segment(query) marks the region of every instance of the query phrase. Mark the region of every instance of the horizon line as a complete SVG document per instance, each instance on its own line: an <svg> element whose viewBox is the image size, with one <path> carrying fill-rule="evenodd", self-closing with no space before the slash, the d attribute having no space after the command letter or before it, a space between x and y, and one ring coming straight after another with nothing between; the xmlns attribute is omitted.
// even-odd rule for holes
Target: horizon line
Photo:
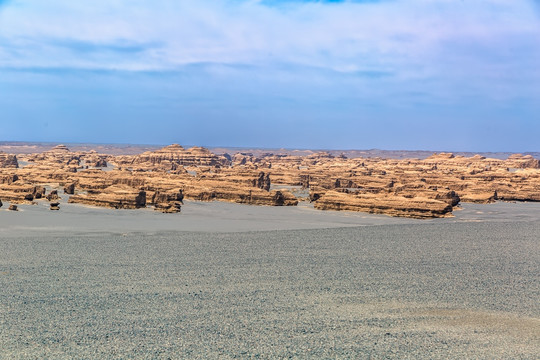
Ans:
<svg viewBox="0 0 540 360"><path fill-rule="evenodd" d="M400 149L370 148L366 149L358 148L326 148L282 147L277 147L224 145L191 144L187 143L183 145L179 142L165 143L128 143L116 142L112 143L104 142L88 142L56 141L36 141L14 140L1 140L0 145L6 145L13 144L13 146L20 146L16 144L39 145L50 144L54 146L59 145L96 145L100 146L105 145L115 146L152 147L165 147L174 144L178 144L184 147L203 147L209 149L217 149L221 148L226 149L266 150L306 151L341 151L345 152L358 151L410 152L454 153L487 154L489 153L494 154L540 154L540 150L525 151L483 150L472 151L468 150L448 150L420 149Z"/></svg>

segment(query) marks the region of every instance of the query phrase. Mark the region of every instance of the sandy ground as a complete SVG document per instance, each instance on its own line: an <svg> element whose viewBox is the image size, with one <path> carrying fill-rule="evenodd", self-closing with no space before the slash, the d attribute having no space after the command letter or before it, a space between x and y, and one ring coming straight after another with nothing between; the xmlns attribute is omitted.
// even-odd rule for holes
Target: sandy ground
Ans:
<svg viewBox="0 0 540 360"><path fill-rule="evenodd" d="M64 204L59 212L48 211L45 203L35 206L21 206L21 212L0 211L0 355L1 359L70 358L132 358L136 359L197 358L317 358L430 359L466 358L483 359L537 359L540 353L540 205L500 203L489 205L467 205L452 218L424 221L349 213L315 211L306 205L295 208L254 207L223 203L187 203L182 214L160 214L149 211L118 211Z"/></svg>
<svg viewBox="0 0 540 360"><path fill-rule="evenodd" d="M138 232L178 231L232 232L279 230L314 229L356 226L396 224L422 224L458 222L533 221L540 219L540 203L507 203L501 202L487 205L465 204L463 209L454 211L454 217L441 219L423 220L390 217L388 216L345 211L322 211L314 209L309 203L302 203L294 207L253 206L221 202L204 202L186 201L182 209L182 213L174 214L162 214L151 209L127 210L117 210L66 203L67 195L62 195L60 211L49 211L49 201L39 199L37 205L19 205L19 212L8 211L6 203L0 210L0 235L15 236L31 233L72 232L88 233L99 232L127 233Z"/></svg>

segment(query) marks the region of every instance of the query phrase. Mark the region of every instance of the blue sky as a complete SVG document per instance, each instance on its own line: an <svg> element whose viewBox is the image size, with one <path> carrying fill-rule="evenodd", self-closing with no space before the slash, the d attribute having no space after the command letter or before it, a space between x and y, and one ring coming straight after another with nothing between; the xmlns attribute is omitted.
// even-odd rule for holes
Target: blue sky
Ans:
<svg viewBox="0 0 540 360"><path fill-rule="evenodd" d="M0 0L0 140L162 144L173 143L224 146L358 149L372 148L483 151L540 151L540 6L537 0L437 0L335 1L220 0L181 1L163 0L97 0L89 2L60 0Z"/></svg>

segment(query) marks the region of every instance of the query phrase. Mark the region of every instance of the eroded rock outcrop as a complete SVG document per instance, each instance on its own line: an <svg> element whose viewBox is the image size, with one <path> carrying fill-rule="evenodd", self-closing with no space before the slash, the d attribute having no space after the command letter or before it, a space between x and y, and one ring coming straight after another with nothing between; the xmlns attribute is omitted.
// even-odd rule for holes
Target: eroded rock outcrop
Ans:
<svg viewBox="0 0 540 360"><path fill-rule="evenodd" d="M260 172L257 178L254 182L254 186L260 189L268 191L270 190L271 183L269 174L265 174L264 172Z"/></svg>
<svg viewBox="0 0 540 360"><path fill-rule="evenodd" d="M73 195L75 191L75 183L71 183L66 185L65 184L63 191L64 189L64 193L69 195Z"/></svg>
<svg viewBox="0 0 540 360"><path fill-rule="evenodd" d="M0 184L0 198L9 201L13 201L17 203L31 203L34 199L34 195L38 189L33 184L16 181L18 182Z"/></svg>
<svg viewBox="0 0 540 360"><path fill-rule="evenodd" d="M16 155L12 155L1 152L0 153L0 168L10 168L15 169L19 167L17 157Z"/></svg>
<svg viewBox="0 0 540 360"><path fill-rule="evenodd" d="M103 167L107 167L108 164L107 163L105 159L101 158L100 158L95 161L96 162L90 163L90 166L97 167L95 168Z"/></svg>
<svg viewBox="0 0 540 360"><path fill-rule="evenodd" d="M55 201L59 199L58 191L56 190L52 190L46 197L47 200L50 201Z"/></svg>
<svg viewBox="0 0 540 360"><path fill-rule="evenodd" d="M5 184L10 185L15 182L19 179L18 175L14 174L10 174L6 175L0 176L0 184Z"/></svg>
<svg viewBox="0 0 540 360"><path fill-rule="evenodd" d="M127 186L114 185L99 191L99 192L90 191L85 194L72 195L69 199L68 203L75 203L98 206L119 209L137 209L146 207L146 192L142 190L137 190Z"/></svg>
<svg viewBox="0 0 540 360"><path fill-rule="evenodd" d="M416 198L412 199L396 196L377 196L368 194L358 195L350 195L333 191L328 191L314 203L314 208L322 210L344 210L383 214L394 216L416 218L431 218L442 217L450 215L452 211L452 206L445 202L423 198Z"/></svg>
<svg viewBox="0 0 540 360"><path fill-rule="evenodd" d="M180 188L180 190L167 192L160 191L156 191L151 198L151 202L154 206L154 210L166 213L176 213L181 211L181 207L184 197L183 192Z"/></svg>
<svg viewBox="0 0 540 360"><path fill-rule="evenodd" d="M119 157L115 160L117 165L123 167L130 167L134 169L152 170L175 171L181 166L218 166L228 164L229 160L223 156L219 156L212 153L207 149L200 147L193 147L187 150L177 144L173 144L156 151L146 152L136 156L129 156Z"/></svg>
<svg viewBox="0 0 540 360"><path fill-rule="evenodd" d="M116 156L99 154L94 151L72 152L64 146L58 146L44 153L21 155L19 159L26 163L22 168L0 167L0 199L17 203L37 203L45 195L44 186L53 190L45 197L52 202L57 202L59 188L70 196L70 202L115 208L140 208L146 206L146 201L158 211L169 212L180 212L183 195L188 199L203 201L223 201L255 205L292 206L309 198L316 209L360 211L419 218L441 217L450 216L452 208L463 202L524 201L540 201L540 172L538 161L530 156L516 154L505 160L488 158L481 156L466 157L449 153L437 154L425 159L348 158L327 153L304 152L308 155L269 153L238 153L228 157L214 154L203 148L195 147L187 150L179 145L172 145L156 151L150 151L137 155ZM105 165L101 160L116 166L105 169L92 165Z"/></svg>
<svg viewBox="0 0 540 360"><path fill-rule="evenodd" d="M42 186L34 186L32 196L36 199L40 199L44 197L46 192L46 188Z"/></svg>

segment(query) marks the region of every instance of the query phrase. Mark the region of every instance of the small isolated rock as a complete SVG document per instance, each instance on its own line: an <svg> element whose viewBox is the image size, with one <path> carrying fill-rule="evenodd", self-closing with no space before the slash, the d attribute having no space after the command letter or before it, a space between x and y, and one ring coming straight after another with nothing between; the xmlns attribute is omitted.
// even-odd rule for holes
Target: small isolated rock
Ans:
<svg viewBox="0 0 540 360"><path fill-rule="evenodd" d="M155 211L159 211L163 213L176 213L181 212L181 203L179 202L173 202L171 203L158 203L154 205L154 209Z"/></svg>
<svg viewBox="0 0 540 360"><path fill-rule="evenodd" d="M59 204L58 202L51 202L50 205L50 210L58 210L60 209Z"/></svg>
<svg viewBox="0 0 540 360"><path fill-rule="evenodd" d="M14 211L18 211L17 205L13 204L11 204L8 209L9 210Z"/></svg>

